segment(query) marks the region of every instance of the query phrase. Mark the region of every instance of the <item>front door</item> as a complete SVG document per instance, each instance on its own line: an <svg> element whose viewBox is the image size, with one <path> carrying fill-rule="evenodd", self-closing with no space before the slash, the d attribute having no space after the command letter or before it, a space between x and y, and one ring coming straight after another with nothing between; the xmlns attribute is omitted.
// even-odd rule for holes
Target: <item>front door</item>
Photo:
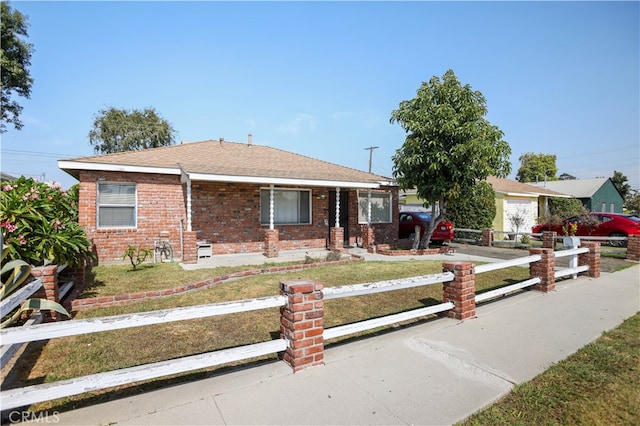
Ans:
<svg viewBox="0 0 640 426"><path fill-rule="evenodd" d="M340 191L339 225L344 229L344 245L348 247L349 241L348 223L349 217L349 203L348 201L349 191ZM330 228L335 227L336 223L335 219L336 215L336 191L332 189L329 193L329 227L328 231L329 237L328 236L329 245L331 242L331 237Z"/></svg>

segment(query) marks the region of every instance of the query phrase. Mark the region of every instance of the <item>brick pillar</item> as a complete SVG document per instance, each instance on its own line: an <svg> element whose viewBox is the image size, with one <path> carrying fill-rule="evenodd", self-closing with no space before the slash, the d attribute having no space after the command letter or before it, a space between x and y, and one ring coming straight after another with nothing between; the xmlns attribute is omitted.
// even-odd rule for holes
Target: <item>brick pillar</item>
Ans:
<svg viewBox="0 0 640 426"><path fill-rule="evenodd" d="M330 251L339 252L344 251L344 229L341 227L331 227L330 230L330 248L329 246Z"/></svg>
<svg viewBox="0 0 640 426"><path fill-rule="evenodd" d="M362 244L362 248L367 249L367 251L372 250L375 243L374 228L364 223L361 227Z"/></svg>
<svg viewBox="0 0 640 426"><path fill-rule="evenodd" d="M555 290L555 256L553 248L529 248L530 255L534 255L538 254L542 257L540 261L530 263L530 278L540 277L541 281L540 283L533 286L533 289L544 292L550 292Z"/></svg>
<svg viewBox="0 0 640 426"><path fill-rule="evenodd" d="M186 264L190 264L197 263L198 256L197 249L197 235L195 231L184 231L183 234L183 245L182 262ZM177 250L174 246L174 255Z"/></svg>
<svg viewBox="0 0 640 426"><path fill-rule="evenodd" d="M475 292L475 264L468 262L448 262L443 264L443 272L454 272L454 281L443 283L443 302L454 302L454 308L447 313L448 317L460 320L475 317L476 313Z"/></svg>
<svg viewBox="0 0 640 426"><path fill-rule="evenodd" d="M282 355L283 360L293 368L295 373L306 368L323 364L324 354L324 342L323 338L324 326L324 317L323 284L306 280L281 282L281 294L287 298L286 305L280 308L281 318L281 337L289 342L288 348Z"/></svg>
<svg viewBox="0 0 640 426"><path fill-rule="evenodd" d="M633 261L640 261L640 235L629 235L627 245L627 253L626 258Z"/></svg>
<svg viewBox="0 0 640 426"><path fill-rule="evenodd" d="M578 255L578 266L588 265L589 269L586 273L589 277L596 278L600 276L601 269L600 264L601 248L601 244L598 242L589 242L583 241L581 243L581 247L589 247L589 253L583 253Z"/></svg>
<svg viewBox="0 0 640 426"><path fill-rule="evenodd" d="M41 279L43 286L46 300L60 303L58 280L58 265L47 265L49 266L32 267L31 274L34 278ZM62 315L54 311L47 311L44 318L51 321L58 321Z"/></svg>
<svg viewBox="0 0 640 426"><path fill-rule="evenodd" d="M555 245L557 234L556 232L550 231L543 231L542 234L542 247L544 248L548 248L555 249Z"/></svg>
<svg viewBox="0 0 640 426"><path fill-rule="evenodd" d="M482 238L481 245L483 246L490 247L492 246L493 238L493 230L489 228L484 228L482 231Z"/></svg>
<svg viewBox="0 0 640 426"><path fill-rule="evenodd" d="M279 256L279 231L276 229L266 229L264 232L264 246L265 250L263 254L268 258L274 258Z"/></svg>

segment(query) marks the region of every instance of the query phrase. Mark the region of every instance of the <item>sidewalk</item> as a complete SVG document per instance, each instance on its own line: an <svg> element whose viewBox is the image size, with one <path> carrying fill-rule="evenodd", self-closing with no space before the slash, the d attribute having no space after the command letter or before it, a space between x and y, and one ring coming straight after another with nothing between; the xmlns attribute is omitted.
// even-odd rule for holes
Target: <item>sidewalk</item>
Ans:
<svg viewBox="0 0 640 426"><path fill-rule="evenodd" d="M303 425L395 425L412 424L435 425L450 424L463 419L509 392L514 385L531 379L620 323L640 310L640 265L615 273L603 273L599 279L584 277L560 282L552 294L529 291L477 307L477 317L463 322L442 318L382 335L328 348L325 352L325 365L293 374L287 365L280 361L214 376L210 378L58 414L59 425L198 425L202 424Z"/></svg>

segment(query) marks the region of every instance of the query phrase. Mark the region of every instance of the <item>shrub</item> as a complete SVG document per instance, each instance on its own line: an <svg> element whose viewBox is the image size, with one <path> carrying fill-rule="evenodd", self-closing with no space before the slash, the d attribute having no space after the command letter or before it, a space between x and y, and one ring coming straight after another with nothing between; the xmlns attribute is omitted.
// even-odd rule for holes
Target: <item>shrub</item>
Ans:
<svg viewBox="0 0 640 426"><path fill-rule="evenodd" d="M62 191L59 185L40 183L30 178L22 177L12 182L1 182L0 211L0 226L5 242L9 246L8 259L21 259L34 266L39 266L53 263L77 266L88 256L92 256L90 243L83 229L77 222L78 213L77 206L77 185L66 191Z"/></svg>
<svg viewBox="0 0 640 426"><path fill-rule="evenodd" d="M136 247L131 245L129 245L127 250L124 253L122 257L123 260L129 258L133 268L135 270L137 266L145 261L147 257L153 255L153 250L140 247Z"/></svg>
<svg viewBox="0 0 640 426"><path fill-rule="evenodd" d="M10 252L10 248L2 243L2 265L0 271L1 280L0 293L0 300L4 300L19 289L28 279L31 269L30 265L21 260L17 259L4 262ZM45 299L32 298L24 301L19 307L3 316L0 328L5 328L16 322L21 316L23 312L31 310L53 310L62 314L69 316L68 312L61 305L56 302Z"/></svg>

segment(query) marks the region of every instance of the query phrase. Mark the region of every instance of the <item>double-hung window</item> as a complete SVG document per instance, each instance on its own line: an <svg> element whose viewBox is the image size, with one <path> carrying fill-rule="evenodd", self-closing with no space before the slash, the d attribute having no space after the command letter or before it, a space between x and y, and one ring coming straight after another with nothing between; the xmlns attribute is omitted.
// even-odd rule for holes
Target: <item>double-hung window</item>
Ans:
<svg viewBox="0 0 640 426"><path fill-rule="evenodd" d="M128 228L136 226L136 184L112 183L98 183L97 206L98 228Z"/></svg>
<svg viewBox="0 0 640 426"><path fill-rule="evenodd" d="M371 223L392 223L392 198L390 192L372 192L370 193L371 209ZM368 224L369 204L369 191L358 191L358 222L361 224Z"/></svg>
<svg viewBox="0 0 640 426"><path fill-rule="evenodd" d="M274 189L274 224L311 224L311 201L310 190L286 189L279 189ZM261 189L261 225L270 225L270 189Z"/></svg>

